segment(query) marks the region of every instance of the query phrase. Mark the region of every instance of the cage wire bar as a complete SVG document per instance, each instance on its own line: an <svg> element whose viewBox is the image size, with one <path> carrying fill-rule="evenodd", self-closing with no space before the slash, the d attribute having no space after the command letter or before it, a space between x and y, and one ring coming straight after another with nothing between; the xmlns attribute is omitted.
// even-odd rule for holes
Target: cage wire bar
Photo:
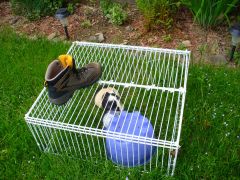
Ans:
<svg viewBox="0 0 240 180"><path fill-rule="evenodd" d="M186 51L165 49L133 46L79 42L73 42L68 52L75 59L77 67L81 67L90 62L97 62L101 64L103 71L101 79L93 85L87 88L76 91L73 96L65 105L59 106L50 103L48 99L47 90L43 89L30 109L24 117L32 134L40 150L44 152L59 154L66 154L70 156L101 162L107 159L105 138L109 138L134 143L149 145L157 147L156 153L152 157L149 162L144 163L140 168L144 171L150 171L154 168L158 168L168 175L173 175L175 169L178 152L182 124L189 64L190 56L190 51ZM151 122L154 132L154 136L150 137L145 137L110 131L104 129L102 119L104 114L104 110L97 107L94 103L94 96L98 88L103 86L113 87L120 93L121 101L124 107L124 110L129 112L138 111Z"/></svg>

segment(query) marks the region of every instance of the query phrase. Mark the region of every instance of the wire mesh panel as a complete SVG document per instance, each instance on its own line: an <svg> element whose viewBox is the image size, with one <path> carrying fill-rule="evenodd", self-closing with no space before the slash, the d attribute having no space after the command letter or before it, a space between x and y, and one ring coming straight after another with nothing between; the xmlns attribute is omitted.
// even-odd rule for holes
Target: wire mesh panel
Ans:
<svg viewBox="0 0 240 180"><path fill-rule="evenodd" d="M101 64L102 68L102 74L101 78L98 82L88 88L77 90L72 97L65 105L59 106L49 103L47 90L44 88L26 115L25 118L30 129L41 151L58 154L65 154L86 159L107 159L111 156L119 156L117 165L123 165L123 152L121 148L116 151L120 142L120 147L127 143L133 147L137 145L137 150L135 156L142 156L146 155L147 148L153 152L150 160L143 156L144 162L140 167L142 170L150 171L154 168L158 167L169 175L173 175L176 164L182 123L187 81L190 52L186 51L119 45L103 44L80 42L73 42L68 52L75 59L77 67L81 67L90 62L97 62ZM123 131L123 127L118 127L120 131L114 131L104 128L103 123L104 110L97 107L94 103L94 97L98 88L103 86L112 87L117 90L120 94L121 101L124 107L124 111L129 113L134 112L138 112L142 117L147 118L150 122L147 128L148 130L152 126L153 132L151 136L143 136L127 133L135 129L144 127L141 123ZM109 152L107 139L112 139L114 143ZM129 146L127 148L127 161L131 161ZM131 167L130 162L125 166ZM122 121L129 121L126 118Z"/></svg>

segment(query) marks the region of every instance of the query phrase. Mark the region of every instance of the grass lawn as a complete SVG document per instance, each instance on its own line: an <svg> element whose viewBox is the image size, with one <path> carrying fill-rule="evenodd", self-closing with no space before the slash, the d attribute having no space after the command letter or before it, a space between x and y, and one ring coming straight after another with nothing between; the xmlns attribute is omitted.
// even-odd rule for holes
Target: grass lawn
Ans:
<svg viewBox="0 0 240 180"><path fill-rule="evenodd" d="M60 54L65 53L71 45L67 43L60 43L50 42L44 39L30 40L24 37L16 35L9 28L2 28L0 31L0 59L1 65L0 72L1 76L0 81L0 179L99 179L126 179L126 175L131 179L158 179L162 178L173 179L168 177L162 177L160 172L157 168L150 173L141 174L131 168L129 176L127 170L119 170L110 162L105 162L98 164L81 160L41 153L38 148L24 120L24 116L36 98L43 87L45 70L50 61ZM190 65L186 102L181 139L181 147L178 159L174 178L179 179L238 179L240 176L240 86L240 69L233 69L225 67L215 67L208 65Z"/></svg>

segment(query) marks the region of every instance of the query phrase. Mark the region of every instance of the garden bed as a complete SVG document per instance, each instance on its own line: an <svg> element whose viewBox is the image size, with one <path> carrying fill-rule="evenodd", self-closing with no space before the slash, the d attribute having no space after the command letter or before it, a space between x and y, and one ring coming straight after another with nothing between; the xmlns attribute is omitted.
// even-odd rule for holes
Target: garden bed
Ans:
<svg viewBox="0 0 240 180"><path fill-rule="evenodd" d="M75 11L69 18L69 33L71 37L71 41L77 40L82 41L98 41L98 39L94 39L94 36L102 36L100 42L119 44L124 44L157 47L177 49L187 49L193 51L194 61L209 61L210 57L219 54L226 58L230 49L230 40L231 38L227 26L220 26L212 30L206 31L193 21L193 17L191 13L188 9L184 8L179 9L173 23L173 26L167 30L160 27L151 31L147 31L144 26L144 19L142 14L137 9L135 5L129 5L127 9L128 19L122 26L117 26L110 23L103 15L98 5L93 5L89 3L82 3L77 5ZM0 22L0 26L5 25L11 25L17 32L27 34L30 38L34 39L40 36L45 36L52 40L64 40L65 38L63 29L59 21L55 18L51 16L43 17L36 21L30 21L21 16L15 16L12 11L9 2L4 2L0 4L0 14L1 18Z"/></svg>

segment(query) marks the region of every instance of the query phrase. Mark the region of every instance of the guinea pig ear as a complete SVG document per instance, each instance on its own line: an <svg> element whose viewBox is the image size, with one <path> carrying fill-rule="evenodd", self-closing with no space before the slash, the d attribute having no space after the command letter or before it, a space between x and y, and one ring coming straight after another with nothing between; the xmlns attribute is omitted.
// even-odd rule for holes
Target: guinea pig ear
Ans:
<svg viewBox="0 0 240 180"><path fill-rule="evenodd" d="M108 88L108 86L104 85L100 85L97 89L94 95L95 97L96 95L100 90Z"/></svg>

